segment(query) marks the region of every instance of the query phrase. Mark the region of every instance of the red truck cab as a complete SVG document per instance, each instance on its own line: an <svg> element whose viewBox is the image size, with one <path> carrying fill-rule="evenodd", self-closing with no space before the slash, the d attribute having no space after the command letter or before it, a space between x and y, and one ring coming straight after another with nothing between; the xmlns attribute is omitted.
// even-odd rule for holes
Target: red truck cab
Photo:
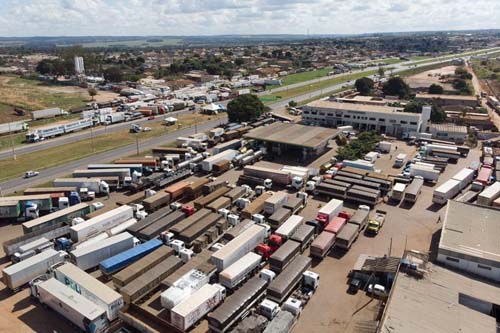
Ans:
<svg viewBox="0 0 500 333"><path fill-rule="evenodd" d="M274 234L270 236L268 240L268 244L260 243L256 248L256 252L262 256L264 260L268 260L271 255L283 244L283 238L278 235Z"/></svg>

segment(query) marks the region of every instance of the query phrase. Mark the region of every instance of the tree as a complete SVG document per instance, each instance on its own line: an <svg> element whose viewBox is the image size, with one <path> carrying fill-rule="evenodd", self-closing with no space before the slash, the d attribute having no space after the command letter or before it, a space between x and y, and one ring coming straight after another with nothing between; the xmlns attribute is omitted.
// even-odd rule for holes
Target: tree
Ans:
<svg viewBox="0 0 500 333"><path fill-rule="evenodd" d="M244 60L241 58L236 58L234 61L235 65L239 67L240 66L244 64Z"/></svg>
<svg viewBox="0 0 500 333"><path fill-rule="evenodd" d="M357 79L355 82L355 86L357 91L362 95L369 95L371 92L374 86L374 82L370 78L364 77L363 78Z"/></svg>
<svg viewBox="0 0 500 333"><path fill-rule="evenodd" d="M431 94L443 94L443 90L444 91L442 86L437 84L431 84L428 90L428 93Z"/></svg>
<svg viewBox="0 0 500 333"><path fill-rule="evenodd" d="M439 107L433 104L432 106L430 120L434 123L441 123L445 122L446 118L446 113ZM425 103L412 100L405 106L404 111L404 112L415 113L421 113L422 111L422 107L426 105Z"/></svg>
<svg viewBox="0 0 500 333"><path fill-rule="evenodd" d="M353 160L361 158L367 153L374 150L377 142L380 142L381 138L379 134L373 131L369 132L363 132L358 135L356 140L351 141L350 143L342 147L337 150L337 158L341 160Z"/></svg>
<svg viewBox="0 0 500 333"><path fill-rule="evenodd" d="M409 87L401 77L393 77L383 84L383 88L382 89L385 95L395 95L402 99L407 98L410 92L410 91Z"/></svg>
<svg viewBox="0 0 500 333"><path fill-rule="evenodd" d="M293 100L291 100L288 104L289 107L296 107L297 106L297 102L296 102Z"/></svg>
<svg viewBox="0 0 500 333"><path fill-rule="evenodd" d="M120 82L123 80L123 76L122 71L120 68L115 66L116 67L110 67L105 70L104 71L104 77L107 81L114 82Z"/></svg>
<svg viewBox="0 0 500 333"><path fill-rule="evenodd" d="M250 94L245 94L237 97L227 104L227 109L228 117L230 122L243 122L250 121L254 119L259 117L264 111L264 105L259 99L256 95Z"/></svg>
<svg viewBox="0 0 500 333"><path fill-rule="evenodd" d="M94 87L90 87L89 89L88 87L88 93L92 100L93 101L94 101L94 97L97 95L97 91Z"/></svg>
<svg viewBox="0 0 500 333"><path fill-rule="evenodd" d="M384 77L385 75L385 68L383 67L379 67L378 69L378 73L379 77Z"/></svg>
<svg viewBox="0 0 500 333"><path fill-rule="evenodd" d="M36 69L37 72L43 75L54 74L54 66L53 61L52 61L49 59L44 59L40 61L37 66Z"/></svg>

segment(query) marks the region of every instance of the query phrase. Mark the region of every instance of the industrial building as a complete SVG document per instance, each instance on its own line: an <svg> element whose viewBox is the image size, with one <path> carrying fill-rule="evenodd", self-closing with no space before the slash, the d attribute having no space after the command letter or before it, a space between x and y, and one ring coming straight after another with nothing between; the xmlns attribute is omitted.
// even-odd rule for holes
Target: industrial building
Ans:
<svg viewBox="0 0 500 333"><path fill-rule="evenodd" d="M443 225L439 247L437 260L446 266L455 268L472 273L479 276L496 281L500 281L500 249L498 241L500 237L500 210L489 207L481 206L449 200L446 209L443 221Z"/></svg>
<svg viewBox="0 0 500 333"><path fill-rule="evenodd" d="M429 94L417 94L415 98L419 101L426 103L433 103L439 106L463 106L474 107L479 106L478 100L475 96L453 95Z"/></svg>
<svg viewBox="0 0 500 333"><path fill-rule="evenodd" d="M390 135L401 137L404 133L416 132L422 132L426 130L431 111L431 107L424 107L421 114L402 112L402 108L391 107L387 106L346 103L324 100L319 100L307 104L303 109L303 121L308 124L332 127L350 125L357 130L373 130Z"/></svg>
<svg viewBox="0 0 500 333"><path fill-rule="evenodd" d="M431 124L430 127L430 132L433 138L441 140L452 141L456 143L463 144L467 137L467 126L461 126L453 124Z"/></svg>
<svg viewBox="0 0 500 333"><path fill-rule="evenodd" d="M377 332L385 333L392 332L439 332L443 333L468 332L496 332L499 312L500 289L492 285L472 279L442 267L429 263L417 253L408 252L403 261L407 263L407 268L401 268L393 285Z"/></svg>
<svg viewBox="0 0 500 333"><path fill-rule="evenodd" d="M255 140L260 144L265 144L268 154L274 154L277 156L281 156L285 155L294 156L300 159L307 160L314 158L322 154L328 150L328 141L338 136L339 131L334 129L310 126L306 126L292 123L283 123L277 122L268 126L257 128L244 135L245 138Z"/></svg>

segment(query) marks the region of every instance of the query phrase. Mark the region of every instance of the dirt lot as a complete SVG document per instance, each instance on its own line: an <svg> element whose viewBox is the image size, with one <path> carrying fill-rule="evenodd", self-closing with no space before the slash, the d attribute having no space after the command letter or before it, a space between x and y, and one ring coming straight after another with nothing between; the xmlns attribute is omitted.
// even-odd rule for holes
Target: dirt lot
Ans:
<svg viewBox="0 0 500 333"><path fill-rule="evenodd" d="M457 66L447 66L441 68L427 71L411 76L405 79L411 88L424 87L428 87L432 84L438 84L442 86L445 91L452 91L454 90L451 84L447 83L439 79L440 76L453 75Z"/></svg>
<svg viewBox="0 0 500 333"><path fill-rule="evenodd" d="M347 294L347 275L360 254L381 255L388 254L400 256L405 248L426 251L430 249L431 240L437 240L441 226L437 221L443 207L436 207L431 201L434 186L425 186L421 196L413 207L398 205L380 204L375 208L386 210L388 214L386 222L380 234L372 239L361 234L350 251L343 255L334 251L321 261L314 261L312 270L320 274L321 282L319 289L306 307L293 331L298 332L364 332L373 331L373 321L378 312L379 302L371 299L361 291L354 295ZM0 309L5 315L0 318L0 332L71 332L75 331L59 315L40 306L30 299L28 289L13 295L0 281ZM415 148L400 142L394 142L393 149L398 145L398 150L384 155L377 161L376 166L388 174L395 174L400 171L392 168L393 159L397 153L406 152L409 158L414 154ZM461 159L458 164L450 164L440 178L439 184L443 183L460 169L469 165L472 160L479 159L479 150L473 150L467 159ZM4 224L0 226L0 243L21 234L21 225ZM301 213L306 219L314 219L319 207L325 204L325 200L321 198L311 198L308 205ZM124 194L113 194L110 199L99 198L106 206L106 210L114 208L116 202L125 199ZM241 171L232 170L217 178L235 183ZM277 167L281 165L263 160L259 165ZM1 263L1 268L5 267L8 263L5 257ZM352 213L356 208L350 205L345 208ZM328 160L333 150L321 158ZM99 278L100 273L96 271L91 274Z"/></svg>

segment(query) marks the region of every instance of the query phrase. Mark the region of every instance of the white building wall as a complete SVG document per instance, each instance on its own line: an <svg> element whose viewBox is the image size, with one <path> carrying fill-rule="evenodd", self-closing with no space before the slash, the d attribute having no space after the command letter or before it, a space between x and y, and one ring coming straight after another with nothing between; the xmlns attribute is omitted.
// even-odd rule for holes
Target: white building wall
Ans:
<svg viewBox="0 0 500 333"><path fill-rule="evenodd" d="M468 260L459 258L449 255L438 253L437 261L447 266L451 267L465 271L496 281L500 281L500 268L493 267Z"/></svg>

